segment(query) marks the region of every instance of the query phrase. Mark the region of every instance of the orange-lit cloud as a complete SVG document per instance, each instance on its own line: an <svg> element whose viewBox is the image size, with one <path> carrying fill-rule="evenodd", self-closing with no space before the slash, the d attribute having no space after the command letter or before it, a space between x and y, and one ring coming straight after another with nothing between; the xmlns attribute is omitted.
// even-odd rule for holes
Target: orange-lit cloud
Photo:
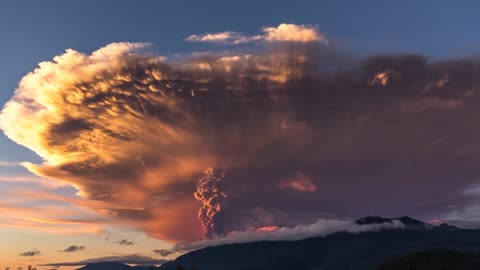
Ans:
<svg viewBox="0 0 480 270"><path fill-rule="evenodd" d="M261 80L269 80L274 84L284 82L291 76L300 74L289 71L299 67L289 67L288 55L263 59L258 57L205 59L199 58L189 60L190 64L179 69L164 64L164 58L143 55L137 52L146 44L115 43L87 55L68 49L65 54L55 57L53 62L42 62L37 69L23 78L15 96L5 107L0 117L0 124L6 135L34 151L46 161L40 165L28 163L22 164L32 172L45 179L54 179L78 188L78 194L92 202L105 202L117 207L96 208L117 218L141 220L140 227L155 231L165 226L175 230L181 230L178 226L167 225L165 221L177 219L178 209L169 209L179 201L194 201L192 180L210 166L232 163L245 162L245 158L229 154L219 159L215 141L209 141L213 131L207 128L209 119L198 119L201 107L203 89L213 90L208 82L214 74L221 73L230 74L236 81L239 73L256 76ZM234 129L223 139L233 142L238 139ZM23 181L31 179L13 178L8 180ZM181 236L192 237L182 229ZM196 81L194 85L189 85L188 79ZM207 64L212 70L202 69ZM175 231L169 235L178 235ZM192 190L184 189L191 186Z"/></svg>
<svg viewBox="0 0 480 270"><path fill-rule="evenodd" d="M326 38L323 34L319 32L315 26L307 25L303 25L287 24L283 23L275 27L264 27L263 30L265 33L264 39L269 42L327 42Z"/></svg>
<svg viewBox="0 0 480 270"><path fill-rule="evenodd" d="M318 188L318 187L310 177L300 172L297 172L292 176L280 182L278 185L279 188L287 188L299 191L306 192L315 192Z"/></svg>
<svg viewBox="0 0 480 270"><path fill-rule="evenodd" d="M68 198L54 194L24 193L22 198L45 199L72 205L79 211L91 213L95 218L73 219L66 216L68 209L30 209L9 205L3 206L9 217L22 216L7 226L38 226L48 230L56 229L53 224L80 225L78 231L100 231L103 224L130 226L144 231L151 236L172 241L200 240L206 228L214 235L227 235L233 231L252 230L269 226L287 227L314 222L331 207L342 215L355 215L344 207L346 197L360 209L376 209L384 206L358 190L368 185L396 207L409 207L397 191L404 186L402 181L415 181L417 188L415 194L409 193L412 201L422 200L438 177L452 177L467 182L476 171L479 132L471 128L476 121L476 96L471 92L479 83L475 69L467 69L454 63L431 63L419 56L388 56L367 58L360 62L351 62L337 71L328 64L343 64L342 56L321 46L323 36L312 26L281 25L274 28L265 28L264 41L294 41L276 44L263 51L195 54L171 61L164 57L145 52L147 43L113 43L89 54L70 49L50 61L44 62L22 79L14 96L0 112L0 128L12 140L36 152L43 160L42 164L22 163L26 168L40 177L72 186L78 190L78 197ZM228 168L228 176L205 189L199 182L206 168ZM452 69L461 71L449 77L449 82L437 90L425 92L426 87ZM451 187L435 185L439 194L449 194ZM372 79L389 70L396 76L381 76L372 86ZM216 196L204 196L198 191L205 191ZM454 171L443 163L463 169ZM207 219L198 220L198 210ZM456 128L445 128L445 120ZM19 178L2 181L31 181ZM410 165L412 155L419 161ZM454 121L461 114L463 121Z"/></svg>
<svg viewBox="0 0 480 270"><path fill-rule="evenodd" d="M319 32L316 26L308 25L300 25L283 23L275 27L270 26L262 28L263 34L259 35L249 35L242 33L229 31L213 33L209 33L198 35L192 35L186 38L187 41L196 42L206 42L215 43L234 44L236 45L240 44L258 41L273 42L291 42L306 43L315 42L328 43L327 39L323 34Z"/></svg>

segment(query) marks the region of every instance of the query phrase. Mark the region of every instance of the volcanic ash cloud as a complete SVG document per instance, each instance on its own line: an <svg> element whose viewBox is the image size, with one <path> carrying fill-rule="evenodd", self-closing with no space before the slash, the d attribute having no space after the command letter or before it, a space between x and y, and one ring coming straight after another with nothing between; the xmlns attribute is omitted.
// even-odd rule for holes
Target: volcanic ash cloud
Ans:
<svg viewBox="0 0 480 270"><path fill-rule="evenodd" d="M410 183L415 183L415 190L408 189L409 202L421 202L430 191L438 197L451 197L452 185L469 185L478 173L479 130L475 128L478 116L479 63L468 59L432 63L421 56L374 56L358 62L350 61L343 69L323 68L332 62L340 66L344 55L324 49L321 38L308 38L309 42L271 45L266 51L253 51L248 54L199 54L172 61L145 51L147 44L114 43L87 55L70 49L48 62L44 62L22 79L13 97L0 113L0 127L9 138L37 153L45 161L41 164L24 164L30 171L40 176L68 183L76 187L88 202L103 202L99 214L143 230L152 236L175 241L185 241L267 226L289 227L315 221L322 214L335 213L346 216L363 216L362 209L378 209L379 214L389 206L400 215L417 211L433 213L450 202L408 208L401 191ZM269 33L278 40L290 39L281 32L270 29ZM228 168L228 181L221 180L225 173L222 168ZM363 188L380 195L373 198ZM440 177L456 181L437 181ZM342 207L348 203L358 208Z"/></svg>

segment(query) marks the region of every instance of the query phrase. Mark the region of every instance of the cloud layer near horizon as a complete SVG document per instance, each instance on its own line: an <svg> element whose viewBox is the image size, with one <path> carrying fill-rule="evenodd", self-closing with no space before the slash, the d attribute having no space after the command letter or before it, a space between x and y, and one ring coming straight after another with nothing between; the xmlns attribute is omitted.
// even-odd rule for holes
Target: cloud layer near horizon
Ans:
<svg viewBox="0 0 480 270"><path fill-rule="evenodd" d="M362 216L367 212L391 215L411 214L428 217L452 211L474 201L456 193L474 182L480 171L478 155L480 132L477 128L480 78L480 63L472 59L432 62L418 55L376 56L358 61L345 61L345 55L320 47L321 39L311 43L279 44L265 51L257 51L247 54L203 54L169 62L165 57L145 53L146 43L113 43L90 54L81 53L70 49L50 62L44 62L22 79L14 96L5 106L0 115L0 127L10 139L34 151L45 160L42 164L23 163L27 169L39 176L71 184L79 190L79 196L96 203L94 209L100 214L145 231L151 236L176 241L192 241L202 238L202 223L198 219L198 210L206 205L220 210L208 218L214 235L226 235L233 231L249 231L268 226L292 227L315 222L319 217ZM221 203L206 204L194 198L200 176L209 167L227 169L220 182L207 192L223 194ZM276 28L264 32L277 41L286 40L285 33Z"/></svg>
<svg viewBox="0 0 480 270"><path fill-rule="evenodd" d="M132 255L116 256L112 256L93 258L85 260L68 262L61 262L51 263L40 265L43 266L61 267L74 266L81 266L86 265L92 263L104 263L111 262L127 264L140 265L161 265L169 260L157 259L148 257L135 254Z"/></svg>

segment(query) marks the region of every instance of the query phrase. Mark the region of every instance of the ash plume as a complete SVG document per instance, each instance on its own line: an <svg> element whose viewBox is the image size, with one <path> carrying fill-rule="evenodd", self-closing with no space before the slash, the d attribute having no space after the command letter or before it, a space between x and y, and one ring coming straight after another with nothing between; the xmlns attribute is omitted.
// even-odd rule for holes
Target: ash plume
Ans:
<svg viewBox="0 0 480 270"><path fill-rule="evenodd" d="M347 218L365 215L366 209L379 215L414 215L427 220L446 212L459 213L466 208L480 219L476 212L478 197L464 195L461 191L475 184L480 174L480 131L478 127L480 95L480 62L474 58L434 60L422 55L381 55L359 58L336 50L323 42L317 28L284 27L270 30L271 40L249 50L197 53L172 59L146 51L148 43L113 43L88 54L71 49L40 65L22 78L13 96L0 113L0 127L8 138L38 154L44 162L21 164L38 176L74 186L78 191L76 203L95 210L102 217L145 232L150 236L174 242L190 241L260 228L287 227L313 223L320 218ZM228 181L222 181L223 169L204 170L213 164L218 168L228 168Z"/></svg>
<svg viewBox="0 0 480 270"><path fill-rule="evenodd" d="M227 171L226 169L221 169L207 168L202 176L197 181L197 189L193 196L203 204L198 213L198 216L201 222L204 232L204 236L207 238L212 238L215 234L215 218L222 210L225 203L228 198L226 194L222 192L220 185Z"/></svg>

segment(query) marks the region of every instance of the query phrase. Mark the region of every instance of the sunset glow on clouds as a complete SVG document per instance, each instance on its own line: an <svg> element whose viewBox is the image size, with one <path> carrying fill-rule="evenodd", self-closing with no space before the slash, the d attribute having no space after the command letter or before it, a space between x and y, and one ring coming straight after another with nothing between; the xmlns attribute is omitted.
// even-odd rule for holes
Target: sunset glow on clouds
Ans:
<svg viewBox="0 0 480 270"><path fill-rule="evenodd" d="M304 174L300 172L297 172L297 173L281 182L280 181L279 187L282 188L288 188L299 191L306 192L315 192L318 188L318 187L311 178Z"/></svg>
<svg viewBox="0 0 480 270"><path fill-rule="evenodd" d="M43 164L23 163L26 168L40 177L72 185L82 198L69 202L76 207L85 207L113 222L120 222L145 231L151 236L174 241L200 240L202 227L214 226L208 236L221 235L244 228L278 225L293 226L285 222L292 213L280 211L277 215L268 211L247 213L261 204L234 212L238 217L231 217L227 208L241 207L237 192L232 194L229 189L239 184L258 189L266 188L265 184L277 181L272 191L280 196L289 189L316 194L329 186L322 172L308 167L328 159L350 159L367 160L371 157L399 159L418 151L416 156L429 155L430 137L411 137L412 143L398 148L391 144L396 140L387 121L374 133L367 127L390 117L409 117L417 120L404 125L429 125L429 118L421 118L427 109L431 115L441 115L461 109L467 101L461 92L444 98L430 94L412 93L399 96L392 104L382 97L368 96L376 89L369 89L368 77L343 90L352 95L351 89L364 89L366 97L375 106L363 108L363 112L344 119L343 110L350 106L346 113L359 109L338 98L333 100L339 110L325 113L320 101L328 93L316 91L322 86L336 84L320 77L321 71L310 66L320 59L302 44L247 56L193 56L175 64L167 63L165 57L142 53L147 44L127 43L113 43L88 55L70 49L50 62L42 62L37 69L23 78L12 100L6 104L0 116L0 125L8 137L34 151L45 160ZM194 183L208 167L228 168L215 190L221 189L225 197L221 203L207 204L206 213L215 209L219 214L196 217L201 205L193 196L197 188ZM416 65L428 73L429 65L420 58L386 58L370 61L373 69L392 66L405 76L417 76L402 70L402 65ZM54 216L34 217L35 210L4 208L9 211L32 211L21 215L30 217L17 223L29 225L33 222L48 224L63 220ZM280 29L265 31L280 40L288 33L297 31L299 36L310 35L301 29ZM304 77L311 77L305 89L289 88L295 83L301 83ZM335 126L326 126L322 123L332 117L337 118ZM242 218L244 223L228 224L227 219ZM376 107L383 108L383 115L373 117ZM386 149L380 153L363 145ZM99 230L99 225L91 223L91 230ZM417 82L429 84L428 76ZM263 171L269 176L253 176ZM282 165L287 171L275 172ZM263 180L248 181L244 177ZM309 216L305 221L314 222ZM394 79L388 84L396 85ZM458 105L450 107L452 101Z"/></svg>
<svg viewBox="0 0 480 270"><path fill-rule="evenodd" d="M185 240L198 238L198 229L175 225L179 221L186 221L194 226L188 211L179 211L185 207L197 212L198 204L192 196L194 189L190 182L209 166L246 166L249 158L256 150L256 144L269 143L260 141L250 145L252 149L239 156L235 150L216 149L210 137L216 135L214 130L205 129L215 118L198 118L198 106L202 104L204 88L212 91L209 81L214 74L221 73L231 77L232 88L242 88L244 83L238 80L238 74L253 75L259 80L271 81L272 87L280 87L278 80L285 81L291 76L300 76L302 61L290 67L289 60L298 56L277 52L284 55L277 58L264 57L232 58L226 64L225 57L214 59L191 59L188 66L171 67L164 63L164 58L142 55L136 51L144 48L145 44L118 43L109 45L89 55L82 54L72 50L54 58L54 62L44 62L33 72L23 78L16 95L5 107L0 118L1 125L6 135L32 150L46 160L42 165L23 163L30 171L42 177L70 184L79 190L78 195L93 201L105 201L107 206L94 208L100 213L120 219L131 220L133 226L145 229L152 235L164 238ZM234 127L221 139L237 148L234 141L239 139ZM297 133L294 129L292 134L278 134L279 138L287 139ZM165 220L171 220L174 224L165 224ZM137 67L136 71L131 69L132 65Z"/></svg>
<svg viewBox="0 0 480 270"><path fill-rule="evenodd" d="M126 256L124 261L149 260L147 256L168 257L189 250L215 244L268 240L295 239L339 231L360 232L380 229L359 227L344 219L364 215L363 211L401 215L405 213L462 218L458 214L475 208L477 199L458 193L476 182L479 165L480 130L476 130L480 63L475 58L434 62L421 55L387 55L353 59L347 54L325 46L329 39L315 25L282 24L263 27L261 34L253 35L230 31L189 36L186 41L234 44L264 42L265 48L186 54L172 58L153 53L149 43L111 43L90 53L70 49L43 63L22 78L14 95L5 105L0 114L0 128L8 138L36 153L43 162L0 162L0 167L24 166L32 175L0 175L0 184L13 184L17 187L0 193L7 198L0 205L0 229L18 229L64 235L94 235L103 239L111 227L161 240L163 247L150 248L150 254ZM107 242L116 249L131 248L138 242L121 237ZM89 260L78 258L70 263L59 260L51 266L80 265ZM70 243L57 249L65 251L70 247L84 247L81 252L90 252L87 245ZM426 201L425 194L445 199ZM408 188L406 182L416 183L415 192ZM440 176L450 181L438 182ZM94 257L100 262L106 257Z"/></svg>

